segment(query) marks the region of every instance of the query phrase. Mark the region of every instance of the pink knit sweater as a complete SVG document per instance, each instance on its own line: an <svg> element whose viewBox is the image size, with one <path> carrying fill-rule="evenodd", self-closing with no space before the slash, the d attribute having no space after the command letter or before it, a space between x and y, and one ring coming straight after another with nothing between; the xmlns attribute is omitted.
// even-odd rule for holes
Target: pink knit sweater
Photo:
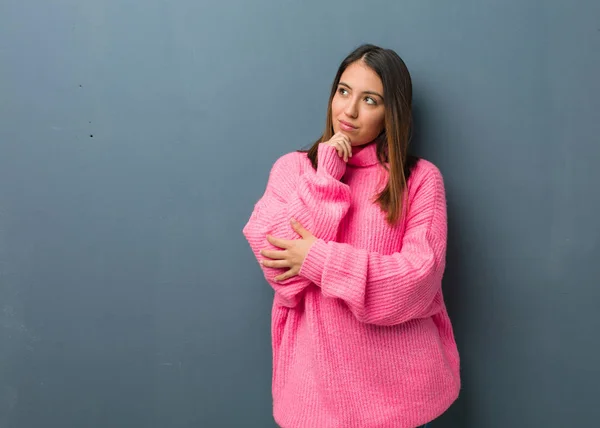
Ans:
<svg viewBox="0 0 600 428"><path fill-rule="evenodd" d="M430 162L419 159L408 181L409 212L396 227L386 224L385 213L371 200L385 184L388 173L377 163L375 144L353 149L353 156L346 165L331 146L320 144L318 154L318 169L314 171L305 153L289 153L278 159L272 168L265 193L257 203L243 231L257 259L261 259L260 249L276 249L265 240L267 234L286 239L299 239L290 224L290 217L296 219L319 239L311 248L298 275L279 283L273 279L285 270L262 267L266 279L275 291L272 315L273 377L272 388L275 421L284 428L412 428L431 421L444 412L457 398L460 389L459 356L442 294L441 283L445 262L447 228L444 184L439 170Z"/></svg>

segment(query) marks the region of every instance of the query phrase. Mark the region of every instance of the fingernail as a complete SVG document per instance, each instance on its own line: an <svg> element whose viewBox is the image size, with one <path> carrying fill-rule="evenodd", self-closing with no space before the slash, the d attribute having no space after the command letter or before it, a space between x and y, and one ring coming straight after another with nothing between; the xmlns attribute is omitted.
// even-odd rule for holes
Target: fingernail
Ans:
<svg viewBox="0 0 600 428"><path fill-rule="evenodd" d="M293 218L291 218L291 223L295 224L298 222Z"/></svg>

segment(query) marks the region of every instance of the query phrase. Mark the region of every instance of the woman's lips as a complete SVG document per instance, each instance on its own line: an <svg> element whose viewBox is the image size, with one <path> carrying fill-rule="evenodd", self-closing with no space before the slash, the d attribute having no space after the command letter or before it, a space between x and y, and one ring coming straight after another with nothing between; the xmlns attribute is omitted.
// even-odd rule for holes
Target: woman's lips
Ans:
<svg viewBox="0 0 600 428"><path fill-rule="evenodd" d="M358 128L349 123L341 120L339 120L340 128L345 131L349 132L354 131Z"/></svg>

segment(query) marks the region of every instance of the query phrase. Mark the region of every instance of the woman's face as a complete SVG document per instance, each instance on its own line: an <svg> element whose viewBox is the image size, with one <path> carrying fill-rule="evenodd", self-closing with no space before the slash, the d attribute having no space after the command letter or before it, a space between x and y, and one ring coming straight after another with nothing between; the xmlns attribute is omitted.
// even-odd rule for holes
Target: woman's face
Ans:
<svg viewBox="0 0 600 428"><path fill-rule="evenodd" d="M347 67L342 75L331 105L333 129L334 133L341 132L349 138L352 146L359 146L372 142L381 132L384 128L384 123L385 112L383 100L383 85L380 78L374 71L361 61L356 61Z"/></svg>

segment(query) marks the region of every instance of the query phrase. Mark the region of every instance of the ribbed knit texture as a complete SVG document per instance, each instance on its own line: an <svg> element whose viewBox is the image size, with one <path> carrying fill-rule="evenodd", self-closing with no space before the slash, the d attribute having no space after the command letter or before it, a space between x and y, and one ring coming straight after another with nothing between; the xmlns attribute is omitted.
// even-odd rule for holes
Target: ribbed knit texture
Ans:
<svg viewBox="0 0 600 428"><path fill-rule="evenodd" d="M243 231L257 259L261 260L260 249L276 249L265 240L267 234L286 239L298 239L289 222L293 217L320 239L310 248L299 275L279 283L273 279L285 270L262 267L266 279L275 291L272 319L273 372L272 387L275 421L284 428L413 428L435 419L455 401L460 390L459 356L441 291L441 280L444 271L447 233L445 192L441 173L431 162L420 159L414 168L408 182L408 212L397 226L390 227L374 197L385 185L387 173L378 163L374 144L354 149L353 156L346 165L331 146L320 144L318 152L318 167L315 171L305 153L289 153L278 159L272 168L265 193L257 203Z"/></svg>

